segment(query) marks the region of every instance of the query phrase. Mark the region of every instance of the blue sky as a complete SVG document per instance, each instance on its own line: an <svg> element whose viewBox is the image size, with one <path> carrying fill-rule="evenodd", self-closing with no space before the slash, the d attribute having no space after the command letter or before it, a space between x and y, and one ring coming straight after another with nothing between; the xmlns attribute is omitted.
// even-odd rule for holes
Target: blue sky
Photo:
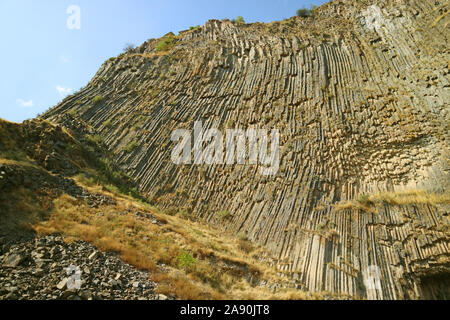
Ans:
<svg viewBox="0 0 450 320"><path fill-rule="evenodd" d="M138 0L0 0L0 38L2 42L0 53L0 118L18 122L31 118L55 105L67 95L86 85L104 61L121 53L126 43L139 45L151 38L158 38L171 31L175 33L196 25L202 25L209 19L231 19L242 15L247 22L268 22L292 17L298 8L323 4L324 0ZM66 21L74 15L76 11L66 12L73 4L80 9L80 29L74 28L73 19L70 30Z"/></svg>

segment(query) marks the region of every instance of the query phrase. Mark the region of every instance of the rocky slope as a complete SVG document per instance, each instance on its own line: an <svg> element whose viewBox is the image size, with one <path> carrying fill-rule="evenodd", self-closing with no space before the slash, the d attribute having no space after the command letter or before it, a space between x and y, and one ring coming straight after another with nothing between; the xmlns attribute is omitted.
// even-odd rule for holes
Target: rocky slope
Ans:
<svg viewBox="0 0 450 320"><path fill-rule="evenodd" d="M57 299L84 300L95 300L99 299L114 300L153 300L168 299L163 295L155 294L154 289L157 285L149 280L147 272L137 270L133 267L125 263L112 253L102 253L91 244L84 242L65 243L61 237L49 236L14 244L2 244L2 251L6 251L2 258L2 268L0 272L0 299L15 300L19 299L36 300L53 300ZM77 287L75 273L79 272L80 283Z"/></svg>
<svg viewBox="0 0 450 320"><path fill-rule="evenodd" d="M142 193L163 208L180 208L209 223L236 233L245 233L249 239L266 247L278 257L278 267L300 282L305 290L337 292L373 299L439 298L448 295L448 286L438 285L448 280L450 272L448 227L450 170L449 165L449 75L448 2L431 0L363 1L337 0L321 6L313 17L291 19L270 23L239 24L235 22L211 20L200 28L150 40L134 50L107 61L87 86L45 114L45 118L65 125L68 115L84 119L101 136L114 157L114 161L133 178ZM275 176L261 176L258 165L175 165L170 158L174 145L170 135L177 128L193 130L194 121L203 121L203 128L262 128L280 130L280 169ZM382 284L372 289L365 282L374 269ZM219 212L231 213L224 224ZM343 201L350 201L348 206L339 206Z"/></svg>

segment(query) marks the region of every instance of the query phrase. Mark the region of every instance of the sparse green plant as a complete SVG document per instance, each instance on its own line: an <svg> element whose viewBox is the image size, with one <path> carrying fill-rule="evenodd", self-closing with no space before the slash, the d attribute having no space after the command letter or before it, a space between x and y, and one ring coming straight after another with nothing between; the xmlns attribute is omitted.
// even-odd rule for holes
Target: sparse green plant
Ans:
<svg viewBox="0 0 450 320"><path fill-rule="evenodd" d="M137 149L139 145L139 143L135 141L132 141L123 148L123 151L127 153L130 153Z"/></svg>
<svg viewBox="0 0 450 320"><path fill-rule="evenodd" d="M234 124L234 121L230 119L230 120L227 121L225 125L225 128L228 129L229 129L233 128Z"/></svg>
<svg viewBox="0 0 450 320"><path fill-rule="evenodd" d="M193 268L196 265L197 261L192 254L184 250L182 250L181 254L177 257L178 265L179 268L188 269L188 270Z"/></svg>
<svg viewBox="0 0 450 320"><path fill-rule="evenodd" d="M72 109L66 113L68 114L73 117L74 117L78 114L78 110L74 108L75 109Z"/></svg>
<svg viewBox="0 0 450 320"><path fill-rule="evenodd" d="M178 215L184 219L190 219L192 218L190 212L188 210L184 209L180 211L179 210Z"/></svg>
<svg viewBox="0 0 450 320"><path fill-rule="evenodd" d="M362 196L361 194L357 200L357 202L361 204L361 205L368 206L373 205L373 201L370 199L369 195L363 194Z"/></svg>
<svg viewBox="0 0 450 320"><path fill-rule="evenodd" d="M171 33L162 38L157 44L156 47L156 51L159 52L164 52L170 50L175 44L176 40L175 36Z"/></svg>
<svg viewBox="0 0 450 320"><path fill-rule="evenodd" d="M319 223L317 227L317 230L322 231L327 229L328 227L328 221L323 221Z"/></svg>
<svg viewBox="0 0 450 320"><path fill-rule="evenodd" d="M184 190L180 188L179 189L175 189L177 190L175 191L176 195L181 197L185 197L187 196L187 192Z"/></svg>
<svg viewBox="0 0 450 320"><path fill-rule="evenodd" d="M229 211L225 210L218 212L219 217L224 220L230 218L231 215Z"/></svg>
<svg viewBox="0 0 450 320"><path fill-rule="evenodd" d="M313 5L310 8L310 9L303 7L299 9L298 9L296 13L298 17L314 17L317 13L317 6Z"/></svg>
<svg viewBox="0 0 450 320"><path fill-rule="evenodd" d="M111 120L108 120L103 123L104 127L109 128L111 128L113 124Z"/></svg>
<svg viewBox="0 0 450 320"><path fill-rule="evenodd" d="M86 135L86 139L89 143L98 144L96 145L101 145L104 141L103 137L99 135Z"/></svg>
<svg viewBox="0 0 450 320"><path fill-rule="evenodd" d="M303 8L298 9L296 12L297 16L300 17L308 17L310 14L310 10L303 7Z"/></svg>
<svg viewBox="0 0 450 320"><path fill-rule="evenodd" d="M99 95L98 95L94 97L92 101L94 105L97 105L104 101L104 100L103 96Z"/></svg>
<svg viewBox="0 0 450 320"><path fill-rule="evenodd" d="M243 17L242 16L238 16L235 21L235 22L240 23L245 23L245 21Z"/></svg>
<svg viewBox="0 0 450 320"><path fill-rule="evenodd" d="M178 209L176 207L172 206L172 207L167 208L165 211L166 214L170 216L174 216L178 213Z"/></svg>

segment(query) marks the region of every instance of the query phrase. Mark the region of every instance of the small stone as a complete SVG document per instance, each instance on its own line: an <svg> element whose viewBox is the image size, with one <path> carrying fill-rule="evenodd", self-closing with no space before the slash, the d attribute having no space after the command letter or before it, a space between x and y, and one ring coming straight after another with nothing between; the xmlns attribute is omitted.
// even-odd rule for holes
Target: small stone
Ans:
<svg viewBox="0 0 450 320"><path fill-rule="evenodd" d="M91 291L89 290L84 290L80 292L80 295L82 299L87 300L91 300L93 299L93 295Z"/></svg>
<svg viewBox="0 0 450 320"><path fill-rule="evenodd" d="M157 297L157 300L168 300L168 297L167 296L162 294L159 294L155 297Z"/></svg>
<svg viewBox="0 0 450 320"><path fill-rule="evenodd" d="M89 260L93 260L95 257L96 259L97 253L96 251L92 253L88 258Z"/></svg>
<svg viewBox="0 0 450 320"><path fill-rule="evenodd" d="M109 282L109 285L113 287L121 285L119 284L121 283L117 281L113 279L112 278Z"/></svg>
<svg viewBox="0 0 450 320"><path fill-rule="evenodd" d="M7 291L11 293L14 293L18 291L18 288L16 287L10 287L6 288Z"/></svg>
<svg viewBox="0 0 450 320"><path fill-rule="evenodd" d="M39 260L44 258L44 254L40 253L35 253L37 254L34 254L35 259L39 259Z"/></svg>
<svg viewBox="0 0 450 320"><path fill-rule="evenodd" d="M11 254L5 258L5 260L3 264L3 267L12 268L14 268L18 266L24 259L24 257L18 254Z"/></svg>
<svg viewBox="0 0 450 320"><path fill-rule="evenodd" d="M36 276L40 276L44 275L45 271L42 269L37 269L32 273Z"/></svg>
<svg viewBox="0 0 450 320"><path fill-rule="evenodd" d="M12 292L8 294L5 298L5 300L18 300L18 296L14 293Z"/></svg>
<svg viewBox="0 0 450 320"><path fill-rule="evenodd" d="M73 294L74 296L74 291L70 290L67 290L65 291L61 294L60 299L68 300L72 300Z"/></svg>
<svg viewBox="0 0 450 320"><path fill-rule="evenodd" d="M63 290L66 286L68 279L69 278L66 278L62 280L58 283L57 287L59 290Z"/></svg>

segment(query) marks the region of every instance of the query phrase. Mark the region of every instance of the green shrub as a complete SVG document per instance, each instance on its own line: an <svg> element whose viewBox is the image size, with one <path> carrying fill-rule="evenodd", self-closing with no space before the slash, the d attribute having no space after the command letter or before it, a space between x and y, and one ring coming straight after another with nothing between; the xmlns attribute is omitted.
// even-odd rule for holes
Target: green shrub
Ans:
<svg viewBox="0 0 450 320"><path fill-rule="evenodd" d="M327 229L328 225L328 221L323 221L319 223L317 227L317 230L322 231Z"/></svg>
<svg viewBox="0 0 450 320"><path fill-rule="evenodd" d="M170 50L174 45L176 41L176 40L173 34L168 34L170 35L167 35L159 41L156 47L156 51L158 52L162 52Z"/></svg>
<svg viewBox="0 0 450 320"><path fill-rule="evenodd" d="M113 127L111 126L113 125L111 120L107 120L109 121L106 121L103 123L104 127L109 128Z"/></svg>
<svg viewBox="0 0 450 320"><path fill-rule="evenodd" d="M78 112L78 110L76 109L71 109L71 110L67 112L67 113L73 117L77 116Z"/></svg>
<svg viewBox="0 0 450 320"><path fill-rule="evenodd" d="M137 149L139 145L138 142L134 141L132 142L131 142L123 148L123 152L124 151L128 153L130 153Z"/></svg>
<svg viewBox="0 0 450 320"><path fill-rule="evenodd" d="M95 96L92 101L94 105L96 105L104 101L104 100L103 96L99 95L97 96Z"/></svg>
<svg viewBox="0 0 450 320"><path fill-rule="evenodd" d="M368 195L364 194L358 197L357 202L361 204L361 205L368 206L375 204L373 202Z"/></svg>
<svg viewBox="0 0 450 320"><path fill-rule="evenodd" d="M201 26L199 25L195 26L191 26L190 25L189 30L195 30L201 28Z"/></svg>
<svg viewBox="0 0 450 320"><path fill-rule="evenodd" d="M179 210L178 214L181 218L189 220L192 218L190 212L188 210L184 209L180 211Z"/></svg>
<svg viewBox="0 0 450 320"><path fill-rule="evenodd" d="M230 215L229 211L225 210L221 211L218 214L220 218L225 220L226 219L230 218L231 215Z"/></svg>
<svg viewBox="0 0 450 320"><path fill-rule="evenodd" d="M86 138L87 142L92 144L99 145L103 144L104 140L102 136L98 135L86 135Z"/></svg>
<svg viewBox="0 0 450 320"><path fill-rule="evenodd" d="M178 212L178 208L173 206L172 206L168 208L164 211L165 213L166 214L172 216L176 215Z"/></svg>
<svg viewBox="0 0 450 320"><path fill-rule="evenodd" d="M197 264L197 259L194 258L192 254L184 250L182 250L182 253L177 257L178 265L179 268L190 269Z"/></svg>
<svg viewBox="0 0 450 320"><path fill-rule="evenodd" d="M186 191L180 188L178 190L177 188L175 192L177 196L182 197L187 197L187 195L188 195Z"/></svg>
<svg viewBox="0 0 450 320"><path fill-rule="evenodd" d="M245 21L243 17L242 16L238 16L235 21L238 23L245 23Z"/></svg>
<svg viewBox="0 0 450 320"><path fill-rule="evenodd" d="M300 8L302 9L298 9L296 13L298 17L306 17L310 16L310 10L305 8Z"/></svg>
<svg viewBox="0 0 450 320"><path fill-rule="evenodd" d="M317 10L317 6L313 5L310 8L310 9L303 7L300 9L298 9L296 13L298 17L314 17L316 14Z"/></svg>

